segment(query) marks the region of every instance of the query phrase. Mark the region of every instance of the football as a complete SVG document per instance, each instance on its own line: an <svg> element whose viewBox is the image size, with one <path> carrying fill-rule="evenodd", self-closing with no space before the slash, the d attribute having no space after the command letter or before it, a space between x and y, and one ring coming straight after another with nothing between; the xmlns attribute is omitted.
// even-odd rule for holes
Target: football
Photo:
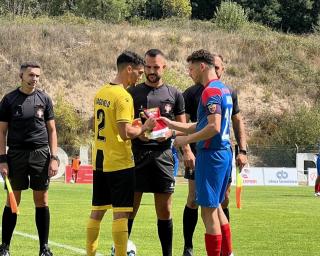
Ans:
<svg viewBox="0 0 320 256"><path fill-rule="evenodd" d="M135 244L130 240L128 240L127 247L127 256L134 256L138 255L136 253L136 250L137 252ZM114 245L112 245L111 252L110 256L115 256L115 249Z"/></svg>

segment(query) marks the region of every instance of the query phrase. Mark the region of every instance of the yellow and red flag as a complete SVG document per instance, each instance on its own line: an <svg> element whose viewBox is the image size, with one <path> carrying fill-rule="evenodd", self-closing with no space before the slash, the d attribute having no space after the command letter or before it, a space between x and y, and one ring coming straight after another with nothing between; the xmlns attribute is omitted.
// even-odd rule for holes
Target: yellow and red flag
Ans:
<svg viewBox="0 0 320 256"><path fill-rule="evenodd" d="M240 173L240 169L237 165L236 170L236 207L239 209L241 209L241 195L243 184L242 177Z"/></svg>
<svg viewBox="0 0 320 256"><path fill-rule="evenodd" d="M10 182L7 176L5 176L5 181L9 196L9 200L10 206L12 213L20 214L19 213L19 211L18 206L16 201L15 196L12 189Z"/></svg>

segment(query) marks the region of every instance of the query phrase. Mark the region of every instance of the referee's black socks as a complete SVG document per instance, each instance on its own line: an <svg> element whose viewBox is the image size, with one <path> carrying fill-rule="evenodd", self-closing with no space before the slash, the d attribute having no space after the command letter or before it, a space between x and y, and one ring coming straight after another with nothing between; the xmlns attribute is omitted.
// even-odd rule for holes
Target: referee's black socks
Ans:
<svg viewBox="0 0 320 256"><path fill-rule="evenodd" d="M17 214L11 212L11 208L6 206L5 206L3 211L2 222L2 243L7 245L8 247L10 244L10 243L14 229L16 225L17 219Z"/></svg>
<svg viewBox="0 0 320 256"><path fill-rule="evenodd" d="M194 209L190 208L186 205L183 214L183 226L184 244L185 248L193 248L193 236L198 219L198 208Z"/></svg>
<svg viewBox="0 0 320 256"><path fill-rule="evenodd" d="M225 215L228 220L229 224L230 222L230 217L229 208L227 207L228 208L223 208L223 211Z"/></svg>
<svg viewBox="0 0 320 256"><path fill-rule="evenodd" d="M158 230L158 235L161 243L163 255L168 256L172 256L172 244L173 228L173 224L172 219L166 220L159 220L158 218L158 224L157 222Z"/></svg>
<svg viewBox="0 0 320 256"><path fill-rule="evenodd" d="M130 237L131 232L134 220L135 219L128 219L128 237Z"/></svg>
<svg viewBox="0 0 320 256"><path fill-rule="evenodd" d="M47 207L36 207L36 210L35 219L39 237L40 250L41 249L46 245L48 244L49 229L50 223L50 216L49 207L45 206Z"/></svg>

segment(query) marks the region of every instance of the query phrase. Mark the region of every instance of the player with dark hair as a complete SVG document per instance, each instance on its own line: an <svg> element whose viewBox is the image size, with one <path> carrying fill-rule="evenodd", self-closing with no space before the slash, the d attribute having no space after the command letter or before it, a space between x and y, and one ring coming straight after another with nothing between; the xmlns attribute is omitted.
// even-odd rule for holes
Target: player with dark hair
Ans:
<svg viewBox="0 0 320 256"><path fill-rule="evenodd" d="M0 104L0 171L2 176L7 176L9 177L18 206L21 199L21 191L30 188L33 190L33 196L35 207L35 220L39 238L40 249L39 256L48 256L53 255L48 246L48 241L50 221L50 214L48 204L48 192L50 177L56 175L58 170L57 142L57 138L52 101L49 96L37 88L41 71L39 63L27 62L21 65L20 70L21 86L4 96ZM17 219L17 214L11 212L8 199L4 208L2 219L2 243L0 247L0 256L10 256L9 249L10 243ZM6 146L10 147L6 154Z"/></svg>
<svg viewBox="0 0 320 256"><path fill-rule="evenodd" d="M196 204L195 185L194 178L195 180L194 165L193 168L187 167L185 169L185 173L184 177L188 180L188 196L186 205L184 209L183 218L184 249L183 256L193 256L193 235L198 219L198 205ZM240 148L240 154L236 157L237 164L241 169L247 163L246 148L246 143L245 130L243 122L238 103L238 97L236 91L230 88L233 103L232 116L231 118L234 132L237 142ZM202 84L196 84L184 90L186 91L183 93L186 106L186 116L187 122L197 122L197 109L204 87ZM224 72L223 56L215 54L214 56L215 66L215 70L218 77L220 79ZM229 184L225 195L225 199L222 203L222 208L229 222L229 208L228 207L231 181L231 177L230 175ZM196 154L196 146L193 142L190 146L195 156Z"/></svg>
<svg viewBox="0 0 320 256"><path fill-rule="evenodd" d="M189 73L194 82L202 84L204 87L199 103L196 123L178 123L165 118L161 118L171 128L189 134L186 136L180 136L175 139L174 146L181 146L197 142L197 153L195 170L196 192L196 197L197 203L201 208L201 215L206 229L205 240L206 250L208 256L227 256L232 255L231 237L231 233L228 221L221 208L230 175L232 162L232 154L230 144L230 126L232 111L232 100L230 90L219 80L215 70L215 65L214 56L208 51L202 49L192 53L187 59L189 66Z"/></svg>
<svg viewBox="0 0 320 256"><path fill-rule="evenodd" d="M152 129L155 125L155 119L149 119L140 127L132 125L134 113L132 98L126 89L130 86L135 84L142 76L144 64L143 59L135 53L128 51L124 51L117 59L117 74L113 81L102 86L97 93L94 100L94 127L95 133L94 137L93 164L94 169L93 178L92 211L87 226L87 256L96 255L101 221L108 208L113 210L112 234L115 247L116 256L127 256L128 226L127 222L129 214L133 208L134 187L135 179L133 170L134 164L130 140L138 136L147 130Z"/></svg>
<svg viewBox="0 0 320 256"><path fill-rule="evenodd" d="M132 227L133 221L139 208L143 193L153 193L154 197L157 219L158 234L162 249L162 255L167 256L172 256L172 250L173 224L171 215L172 207L172 196L175 187L174 170L174 161L171 149L171 143L172 131L169 130L165 136L157 139L149 139L145 136L141 136L133 141L133 150L135 161L136 185L134 203L134 210L129 219L129 234ZM166 60L163 52L158 49L150 49L145 54L145 66L144 70L146 78L145 82L129 89L129 91L133 98L136 118L144 110L158 107L161 115L180 122L185 122L184 105L183 95L175 88L166 84L163 80L162 76L166 67Z"/></svg>

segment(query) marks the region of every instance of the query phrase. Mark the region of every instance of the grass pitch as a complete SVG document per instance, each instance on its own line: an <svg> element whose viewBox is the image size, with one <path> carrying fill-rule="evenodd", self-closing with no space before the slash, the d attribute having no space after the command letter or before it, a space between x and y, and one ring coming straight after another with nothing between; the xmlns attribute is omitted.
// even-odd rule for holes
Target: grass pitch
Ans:
<svg viewBox="0 0 320 256"><path fill-rule="evenodd" d="M232 190L230 206L234 253L238 256L258 255L263 256L287 255L294 256L311 256L320 255L319 234L319 228L320 198L313 197L313 187L245 187L242 201L243 209L239 210L235 208L234 187ZM63 256L84 255L86 234L86 224L90 212L91 194L91 185L52 183L49 193L49 198L51 217L50 241L54 242L50 246L55 255ZM131 239L137 245L137 254L140 256L161 255L160 243L157 236L156 219L152 194L145 194L141 206L134 224ZM34 208L32 200L32 192L28 190L22 194L22 201L20 207L20 213L15 231L21 232L14 235L11 245L11 256L33 256L38 254L38 241L34 240L37 235L34 220ZM187 193L187 184L178 184L174 196L173 209L174 231L174 256L181 256L183 247L182 222L182 216ZM110 248L112 243L111 232L111 224L112 214L108 211L101 226L99 252L103 255L110 255ZM195 255L200 256L206 256L203 239L204 229L200 216L194 237ZM4 203L4 191L1 195L1 201Z"/></svg>

